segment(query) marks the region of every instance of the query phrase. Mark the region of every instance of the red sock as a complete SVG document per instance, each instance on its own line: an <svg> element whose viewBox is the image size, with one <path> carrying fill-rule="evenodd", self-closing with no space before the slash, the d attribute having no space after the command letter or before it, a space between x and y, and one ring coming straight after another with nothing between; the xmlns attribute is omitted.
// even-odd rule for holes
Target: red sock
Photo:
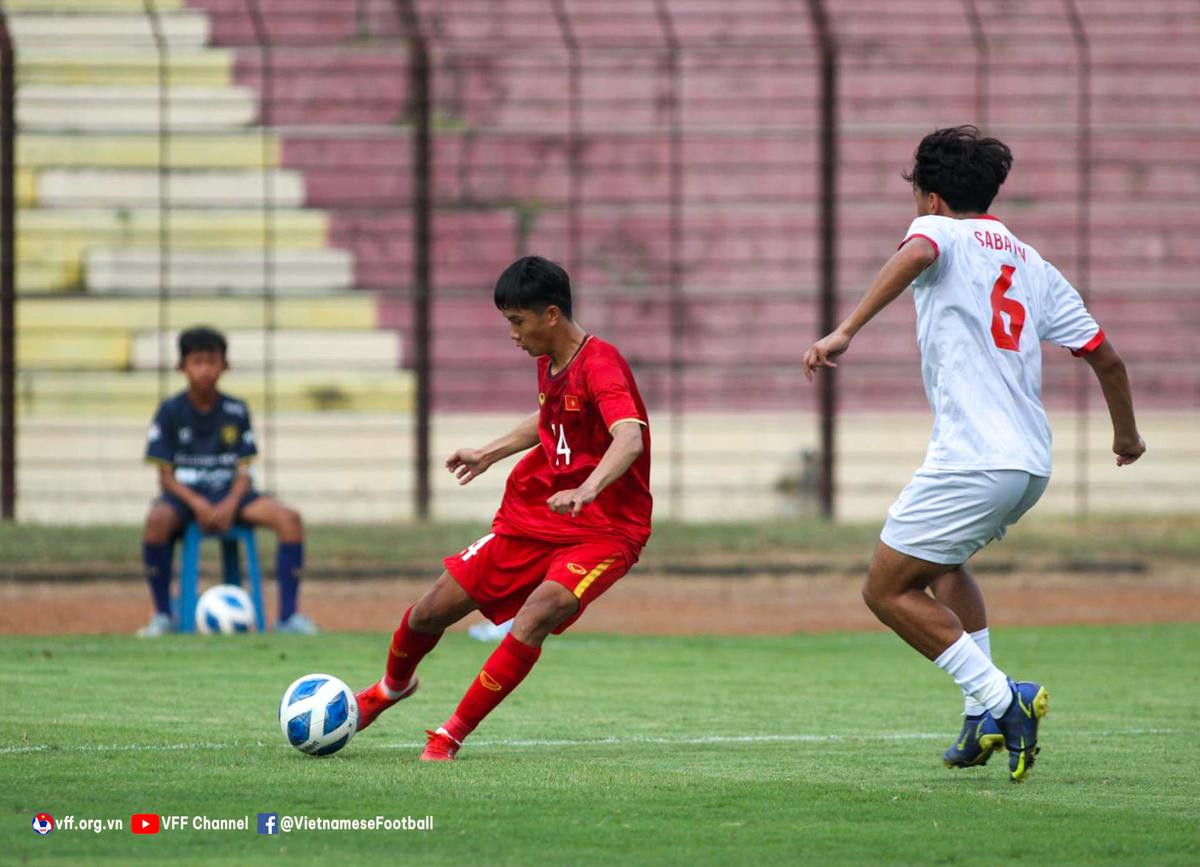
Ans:
<svg viewBox="0 0 1200 867"><path fill-rule="evenodd" d="M433 649L441 638L441 634L429 635L413 631L409 626L411 607L405 612L400 626L394 633L388 656L384 685L390 690L399 691L407 684L421 659Z"/></svg>
<svg viewBox="0 0 1200 867"><path fill-rule="evenodd" d="M526 645L509 633L488 659L461 701L455 713L444 726L452 738L461 743L495 707L499 705L522 681L538 660L542 649Z"/></svg>

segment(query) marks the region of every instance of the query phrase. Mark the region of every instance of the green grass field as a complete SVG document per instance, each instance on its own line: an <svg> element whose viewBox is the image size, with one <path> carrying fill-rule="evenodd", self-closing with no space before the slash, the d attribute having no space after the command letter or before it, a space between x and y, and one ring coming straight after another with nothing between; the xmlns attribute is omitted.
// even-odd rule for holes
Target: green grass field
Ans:
<svg viewBox="0 0 1200 867"><path fill-rule="evenodd" d="M529 679L477 732L454 765L417 764L423 729L442 722L489 650L459 635L449 635L422 667L423 688L330 759L309 759L285 745L276 721L277 699L292 678L326 670L357 686L378 675L387 637L358 634L145 640L121 637L0 638L6 699L0 711L0 759L6 791L0 840L5 863L113 863L257 864L288 858L291 863L551 864L868 863L957 864L1034 863L1193 864L1200 844L1199 761L1192 740L1200 688L1200 627L1166 626L999 630L992 639L998 662L1014 675L1042 679L1053 694L1040 761L1026 785L1008 784L1002 756L983 769L948 771L939 755L957 729L960 698L946 677L889 634L841 634L768 638L639 638L577 634L554 639ZM37 812L128 821L133 812L250 819L250 831L164 831L156 836L57 830L43 839L29 829ZM433 831L298 831L271 837L254 830L258 811L327 818L434 816Z"/></svg>

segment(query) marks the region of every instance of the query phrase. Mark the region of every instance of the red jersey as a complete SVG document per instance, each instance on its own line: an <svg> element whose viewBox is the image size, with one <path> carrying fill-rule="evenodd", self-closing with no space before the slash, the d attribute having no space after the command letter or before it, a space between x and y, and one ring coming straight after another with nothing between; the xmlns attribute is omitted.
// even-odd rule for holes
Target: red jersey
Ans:
<svg viewBox="0 0 1200 867"><path fill-rule="evenodd" d="M631 561L636 560L651 533L650 438L647 412L628 364L611 344L589 335L565 370L550 374L551 356L538 357L539 444L524 456L509 476L503 500L493 522L494 532L566 544L597 540L621 540L630 551ZM611 430L618 422L632 420L640 425L644 450L628 470L605 489L575 517L553 513L546 501L556 492L577 488L589 477L613 441Z"/></svg>

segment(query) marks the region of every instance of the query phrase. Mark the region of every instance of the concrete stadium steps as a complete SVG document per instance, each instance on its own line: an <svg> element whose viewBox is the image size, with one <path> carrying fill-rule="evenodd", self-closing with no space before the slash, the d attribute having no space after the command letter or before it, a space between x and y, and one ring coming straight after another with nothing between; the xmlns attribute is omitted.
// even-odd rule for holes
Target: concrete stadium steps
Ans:
<svg viewBox="0 0 1200 867"><path fill-rule="evenodd" d="M469 136L448 132L435 136L433 191L439 202L476 204L538 199L560 203L570 181L567 140L540 134L507 135L490 141L486 148L473 144ZM682 143L684 198L690 203L803 201L817 190L816 153L811 143L782 138L754 139L733 134L707 136L691 134ZM303 171L309 180L309 203L324 207L392 207L411 196L410 139L406 133L392 136L348 139L289 136L284 142L282 160L286 165ZM669 193L670 145L665 133L630 136L600 134L588 137L581 150L580 201L587 205L610 203L661 203ZM882 178L849 170L847 195L864 195L882 185ZM897 169L886 179L892 187L900 186Z"/></svg>
<svg viewBox="0 0 1200 867"><path fill-rule="evenodd" d="M682 113L690 127L726 129L744 126L787 128L816 120L816 58L810 53L764 51L757 55L732 57L709 51L683 54L678 93ZM567 85L568 56L541 49L510 58L492 48L492 53L460 57L452 54L437 67L434 98L473 125L519 130L544 128L548 119L560 119L565 130L570 94ZM611 52L592 57L581 65L581 96L577 108L583 129L592 134L624 129L650 130L666 128L670 121L669 80L660 52L632 53Z"/></svg>
<svg viewBox="0 0 1200 867"><path fill-rule="evenodd" d="M796 206L789 208L712 208L686 207L681 225L685 285L695 288L721 288L743 295L757 291L795 286L815 279L818 247L818 225L813 207ZM1200 266L1200 254L1192 240L1200 224L1200 211L1185 207L1175 224L1164 230L1157 206L1119 210L1094 208L1092 225L1093 285L1114 286L1127 279L1130 286L1168 286L1186 283L1186 276ZM670 219L660 208L654 213L585 211L579 222L584 242L577 267L579 286L600 285L625 278L633 285L665 285L670 265ZM895 206L845 206L840 210L839 267L843 286L869 279L896 247L913 215L899 199ZM1073 205L1050 205L998 213L1019 237L1039 249L1048 251L1069 277L1074 272L1077 235ZM565 250L567 214L560 210L541 214L529 221L524 243L528 249Z"/></svg>
<svg viewBox="0 0 1200 867"><path fill-rule="evenodd" d="M706 366L727 365L736 370L739 365L767 367L788 361L779 348L800 343L817 331L816 312L811 292L745 299L693 294L685 297L683 315L688 330L679 348L684 363L702 369ZM441 339L434 341L433 356L440 371L466 376L485 368L492 377L503 371L524 371L529 359L511 345L505 324L486 292L476 297L438 298L432 312L435 331ZM611 289L605 293L581 294L578 316L590 331L615 342L631 360L661 369L671 361L670 306L663 298L641 299ZM867 351L874 357L905 357L911 349L914 331L912 308L897 306L881 314L879 328ZM407 332L411 327L411 307L402 301L388 298L381 303L381 324ZM752 330L755 336L751 341L745 336Z"/></svg>
<svg viewBox="0 0 1200 867"><path fill-rule="evenodd" d="M290 134L282 141L280 163L305 174L309 204L315 207L349 210L361 207L400 209L410 200L412 187L411 168L411 136L407 130L374 131L357 136ZM434 171L432 190L439 201L458 200L464 196L460 175L463 169L463 150L469 147L461 134L435 134L432 138Z"/></svg>
<svg viewBox="0 0 1200 867"><path fill-rule="evenodd" d="M528 44L542 44L561 40L561 32L550 5L525 0L455 0L451 4L435 0L416 0L416 6L423 24L429 32L436 33L449 43L462 41L483 40L494 42L523 39ZM373 20L383 24L387 23L376 8Z"/></svg>
<svg viewBox="0 0 1200 867"><path fill-rule="evenodd" d="M686 381L688 405L763 405L772 389L795 389L795 369L777 371L741 338L748 321L771 324L768 345L809 337L816 324L794 317L790 306L810 305L816 270L816 66L806 7L788 0L667 0L674 28L683 40L681 90L685 161L682 235L690 333L682 352L697 368ZM528 359L489 335L504 332L488 296L498 265L528 250L566 258L567 50L549 5L541 0L424 2L418 3L436 47L434 85L446 125L435 134L435 287L480 291L478 303L435 307L436 387L471 406L500 406L529 395ZM1146 136L1146 125L1178 126L1177 107L1195 85L1174 70L1193 63L1197 13L1157 0L1133 16L1109 0L1091 0L1082 11L1096 62L1092 237L1094 310L1119 345L1164 360L1140 369L1156 395L1200 393L1190 371L1176 371L1197 324L1174 287L1191 287L1200 256L1191 240L1200 216L1187 206L1188 193L1200 191L1200 158L1191 134ZM403 308L411 271L410 138L402 127L351 128L349 124L390 125L403 118L406 81L403 43L327 46L330 34L398 34L391 0L260 0L273 40L304 47L273 49L271 122L309 128L286 131L279 165L305 173L307 205L329 209L331 242L355 253L354 284L389 289L387 304ZM584 180L580 191L584 246L573 271L585 323L643 360L648 389L665 398L668 314L646 297L668 285L670 224L664 217L669 171L663 31L649 0L617 0L603 7L567 0L572 27L583 49ZM830 7L841 43L841 307L845 310L893 247L912 215L899 177L918 138L932 126L974 117L974 49L961 0L839 2ZM1070 278L1075 270L1075 50L1061 5L1018 1L983 9L992 63L987 80L990 129L1014 146L1018 167L995 210L1021 238L1052 255ZM858 364L843 372L850 405L924 402L919 388L912 362L910 318L884 322ZM256 90L262 118L263 60L244 0L195 0L189 7L211 13L213 40L225 49L228 80ZM896 34L961 44L960 77L931 75L913 66L910 44ZM737 312L703 293L734 298L733 308L763 291L796 291L796 301L775 299ZM1065 389L1076 367L1047 361L1048 388ZM1162 226L1160 202L1184 198L1183 211L1170 227ZM157 65L125 78L125 84L154 85ZM18 191L27 204L39 178L23 172ZM590 294L615 282L628 284L615 300ZM1148 63L1143 38L1151 35L1162 47ZM1109 305L1132 291L1145 304ZM479 383L478 369L489 369L495 388Z"/></svg>
<svg viewBox="0 0 1200 867"><path fill-rule="evenodd" d="M930 126L947 124L974 114L974 87L963 88L960 78L926 74L898 35L954 41L967 48L963 71L973 75L978 56L962 3L957 0L929 0L916 16L906 3L839 3L831 6L835 30L842 41L841 110L845 122L903 120L906 113L926 117ZM1193 59L1195 38L1200 35L1200 17L1194 9L1184 14L1178 3L1163 17L1160 9L1131 15L1127 6L1117 17L1089 4L1081 9L1093 64L1093 123L1169 122L1178 106L1172 94L1189 91L1192 74L1178 62ZM1027 1L998 6L979 6L990 62L984 83L991 119L1011 118L1023 124L1074 123L1078 53L1063 5ZM1146 43L1154 39L1153 63L1147 63ZM1122 62L1134 62L1137 68L1112 67Z"/></svg>
<svg viewBox="0 0 1200 867"><path fill-rule="evenodd" d="M466 211L440 212L435 216L433 232L433 259L436 272L435 285L480 287L489 291L496 279L498 263L506 264L518 255L518 216L512 209L493 211ZM403 212L340 212L334 211L328 242L354 253L354 284L366 288L393 288L410 285L413 248L411 215Z"/></svg>
<svg viewBox="0 0 1200 867"><path fill-rule="evenodd" d="M84 258L83 284L87 292L94 294L146 294L156 291L164 279L172 294L204 294L223 293L261 296L267 289L283 294L324 293L352 288L353 262L350 252L339 249L275 249L170 250L164 276L159 248L125 247L90 247ZM271 266L270 274L265 271L268 261Z"/></svg>
<svg viewBox="0 0 1200 867"><path fill-rule="evenodd" d="M471 21L463 22L464 7L428 10L447 49L435 79L439 101L474 124L518 128L553 117L566 118L568 96L565 85L566 49L553 27L535 38L529 28L544 11L538 4L517 4L507 11L492 4L469 4ZM739 39L721 22L722 14L738 21L766 20L774 26L755 35L762 50L753 58L695 47L704 30L683 38L681 97L687 122L695 128L707 123L771 125L775 115L795 119L815 112L815 51L803 38L808 12L771 4L738 4L735 9L705 11L706 3L669 3L679 31L684 21L717 22L706 35L731 44ZM918 114L929 124L954 122L974 112L974 95L958 78L927 76L896 33L958 41L974 50L969 24L960 0L934 0L915 11L904 3L833 4L834 28L842 42L841 113L845 121L902 122ZM1076 82L1074 48L1063 10L1026 4L1016 11L992 12L1005 26L988 23L991 54L1004 50L1005 63L992 63L987 84L993 115L1019 117L1023 123L1059 123L1071 113ZM576 28L583 45L583 98L580 109L585 127L592 132L614 125L647 126L665 122L662 65L641 65L661 53L649 48L631 60L621 57L615 38L601 38L589 47L587 34ZM635 3L593 14L600 32L621 23L621 39L655 46L657 28L650 3ZM1170 121L1173 109L1169 96L1110 106L1097 88L1097 122L1139 119ZM1102 33L1093 39L1098 59L1144 58L1143 47L1115 37L1105 40ZM1168 90L1188 86L1186 73L1168 69L1138 69L1138 77L1115 71L1127 81L1147 75ZM1164 65L1188 59L1190 18L1181 17L1182 31L1174 49L1169 41L1155 61ZM1162 34L1170 23L1137 24L1135 34ZM1023 28L1020 48L1010 51L1012 20ZM514 59L504 47L520 42L522 58ZM1029 39L1028 20L1037 21L1038 36ZM772 52L773 41L783 40L790 50ZM585 9L579 17L586 31L589 14ZM791 37L786 36L794 23L800 29Z"/></svg>
<svg viewBox="0 0 1200 867"><path fill-rule="evenodd" d="M808 40L809 18L806 8L783 0L741 0L735 5L716 0L672 0L665 5L674 31L682 41L717 40L734 41L754 39L801 43ZM451 43L552 43L562 40L562 34L548 4L519 0L492 2L488 0L459 0L453 3L419 0L423 21ZM654 4L637 0L612 0L600 6L581 0L568 0L565 5L573 34L584 48L634 43L643 48L665 46L664 30Z"/></svg>
<svg viewBox="0 0 1200 867"><path fill-rule="evenodd" d="M700 409L735 411L792 406L816 409L817 390L804 382L799 363L799 354L816 333L797 338L795 354L781 355L772 362L694 362L679 375L683 407L689 410ZM447 362L434 369L432 380L434 403L439 410L509 411L535 405L535 372L526 359L512 362L488 361L488 376L480 377L478 366ZM926 406L917 356L910 342L906 356L883 358L860 354L839 373L839 406L848 411L884 408L899 409ZM1195 402L1181 401L1179 395L1195 395L1200 387L1200 375L1177 362L1146 360L1136 363L1139 406L1160 409L1194 408ZM1082 382L1095 406L1103 406L1083 366L1065 350L1046 349L1043 400L1048 406L1071 406ZM644 363L634 352L624 352L634 367L643 397L660 411L674 399L669 365ZM620 345L621 335L607 335ZM1120 344L1125 352L1129 341Z"/></svg>
<svg viewBox="0 0 1200 867"><path fill-rule="evenodd" d="M1181 105L1194 105L1198 92L1195 72L1189 67L1180 65L1173 69L1146 69L1135 59L1119 68L1102 70L1094 76L1092 86L1098 95L1093 104L1093 115L1096 123L1117 125L1162 124L1178 117ZM1193 36L1188 50L1194 53L1200 42L1200 30Z"/></svg>
<svg viewBox="0 0 1200 867"><path fill-rule="evenodd" d="M231 330L225 332L229 345L228 359L239 372L265 369L266 351L270 348L274 369L278 371L393 371L398 369L401 352L401 336L395 331L363 330L320 331L298 330L267 332L260 330ZM21 329L17 339L18 369L25 371L40 370L104 370L113 371L174 369L177 359L177 330L161 334L156 331L108 330L62 332L51 329Z"/></svg>
<svg viewBox="0 0 1200 867"><path fill-rule="evenodd" d="M273 332L237 330L225 332L229 347L227 355L233 369L240 372L265 369L268 352L275 370L288 373L299 371L341 371L346 372L377 371L386 372L398 370L401 356L401 338L398 332L386 330L364 330L312 331L290 330ZM169 370L175 367L178 331L162 334L152 331L136 333L132 339L130 366L136 370L157 370L163 363Z"/></svg>
<svg viewBox="0 0 1200 867"><path fill-rule="evenodd" d="M681 347L685 360L698 362L738 360L767 363L779 357L779 341L788 342L817 332L817 313L811 289L790 294L776 293L745 298L697 293L685 294L683 316L688 328ZM579 294L579 317L593 333L613 339L625 352L647 363L665 363L670 360L670 305L664 297L640 298L615 289ZM490 292L481 292L474 296L437 297L432 308L433 326L446 340L434 341L433 358L443 362L462 362L470 366L489 360L524 359L507 338L507 326L491 301ZM911 304L893 306L879 315L881 325L868 351L883 356L908 352L915 336L914 315ZM402 299L386 297L381 300L381 326L407 331L411 328L411 305ZM751 328L756 336L752 341L745 339Z"/></svg>
<svg viewBox="0 0 1200 867"><path fill-rule="evenodd" d="M156 249L161 242L160 215L156 209L79 209L70 210L36 209L19 212L18 219L21 228L17 240L18 281L23 291L72 291L84 287L84 261L89 249L100 246ZM265 219L261 210L181 209L170 212L167 218L167 237L174 251L262 249L265 236ZM327 216L318 211L280 210L270 216L278 256L289 250L320 250L326 247Z"/></svg>
<svg viewBox="0 0 1200 867"><path fill-rule="evenodd" d="M17 162L19 166L38 170L51 168L76 169L158 169L161 142L156 134L56 134L23 132L17 138ZM279 167L281 145L278 137L271 133L234 131L212 134L184 134L172 137L166 142L164 162L171 170L222 169L258 170Z"/></svg>
<svg viewBox="0 0 1200 867"><path fill-rule="evenodd" d="M686 134L682 143L682 193L689 211L698 205L791 203L804 208L819 194L816 143L787 136L757 137L746 134ZM482 148L458 132L434 135L433 192L438 202L480 205L534 198L560 204L570 183L567 139L540 135L503 135ZM393 208L411 196L410 141L406 133L368 138L288 137L283 146L283 163L306 174L310 205L335 209L366 207ZM669 194L670 145L666 135L590 135L581 150L580 202L587 207L608 203L662 203ZM1190 148L1200 140L1186 134L1154 150L1140 151L1133 133L1112 134L1115 142L1097 146L1090 190L1096 203L1124 202L1133 196L1168 195L1200 189L1200 158ZM839 193L843 203L887 201L903 194L907 184L899 176L925 126L879 134L850 126L839 154ZM1007 199L1073 197L1079 182L1073 140L1002 129L1016 156L1017 169L1003 191Z"/></svg>
<svg viewBox="0 0 1200 867"><path fill-rule="evenodd" d="M18 377L18 412L25 416L64 416L100 418L123 417L150 419L159 401L159 373L143 371L123 373L97 372L22 371ZM406 413L412 410L414 389L413 376L406 371L360 373L336 371L279 372L272 377L272 404L277 412L373 412ZM250 402L252 410L266 405L263 373L240 373L234 369L221 378L221 389ZM170 392L183 387L178 375L168 377Z"/></svg>
<svg viewBox="0 0 1200 867"><path fill-rule="evenodd" d="M108 12L145 14L147 0L5 0L4 6L6 13L52 13L50 14ZM173 12L184 8L185 4L184 0L149 0L152 7L160 13Z"/></svg>
<svg viewBox="0 0 1200 867"><path fill-rule="evenodd" d="M358 35L371 1L360 3L353 0L257 0L256 7L261 10L265 40L277 45L325 45L351 40ZM188 0L188 7L208 13L214 40L217 44L247 46L257 44L258 33L250 7L244 0ZM384 16L394 19L396 12L390 3L384 3Z"/></svg>
<svg viewBox="0 0 1200 867"><path fill-rule="evenodd" d="M238 83L255 91L261 100L260 118L273 125L327 125L350 124L391 126L405 121L408 108L408 58L406 52L368 47L313 47L301 49L285 46L272 48L269 57L256 48L243 48L238 51L233 75Z"/></svg>
<svg viewBox="0 0 1200 867"><path fill-rule="evenodd" d="M17 300L16 315L22 333L54 334L86 336L95 333L152 331L163 327L177 331L203 322L224 330L262 330L270 325L281 330L337 330L360 331L375 329L379 323L378 300L372 293L361 292L333 296L302 298L279 297L269 306L264 299L228 298L168 298L161 308L158 297L126 298L88 298L68 296L49 298L24 297Z"/></svg>
<svg viewBox="0 0 1200 867"><path fill-rule="evenodd" d="M37 176L33 169L17 167L14 174L15 200L16 207L20 209L33 207L37 198Z"/></svg>
<svg viewBox="0 0 1200 867"><path fill-rule="evenodd" d="M17 51L17 77L19 85L87 85L92 86L125 85L138 86L158 82L161 61L155 52L113 49L78 50L64 47ZM207 49L182 53L170 53L165 62L166 77L175 87L224 87L231 83L233 57L231 52L221 49Z"/></svg>
<svg viewBox="0 0 1200 867"><path fill-rule="evenodd" d="M818 248L817 218L812 206L706 207L686 205L681 225L684 284L693 289L720 289L743 297L762 290L794 287L815 279ZM567 246L567 215L561 208L551 211L437 211L434 218L434 282L441 288L488 287L493 281L497 262L505 262L527 250L539 250L561 257ZM1164 232L1155 208L1126 208L1120 212L1096 208L1092 218L1093 285L1134 285L1166 287L1186 284L1200 260L1192 241L1200 216L1186 209L1175 226ZM665 286L669 281L671 222L663 207L641 212L625 209L585 209L579 220L583 243L575 267L576 283L582 287L624 282L632 286ZM407 214L336 213L330 242L355 252L357 285L396 289L409 285L411 265L411 222ZM864 285L895 248L913 214L899 199L894 206L844 207L841 213L840 264L843 286ZM1055 260L1070 277L1074 269L1077 235L1072 204L1050 205L999 214L1021 238L1039 249L1054 250Z"/></svg>
<svg viewBox="0 0 1200 867"><path fill-rule="evenodd" d="M800 47L813 43L808 9L786 0L741 0L733 5L722 0L671 0L666 6L673 30L683 44L706 43L746 43L751 41L768 45L779 44ZM613 26L604 19L607 9L577 1L573 5L580 23L578 27L582 39L586 40L590 31L608 36ZM640 6L633 0L625 0L623 5ZM582 17L586 11L588 19Z"/></svg>
<svg viewBox="0 0 1200 867"><path fill-rule="evenodd" d="M155 131L164 128L172 132L229 131L254 125L257 115L257 98L253 91L245 87L223 86L207 87L181 86L170 88L166 113L161 112L157 86L37 84L18 87L16 117L21 130L98 132Z"/></svg>
<svg viewBox="0 0 1200 867"><path fill-rule="evenodd" d="M117 48L157 52L155 22L143 7L139 10L107 10L102 14L88 14L80 11L48 10L49 15L9 9L8 24L13 40L24 51L38 51L43 48L58 49L71 46L84 51L95 48ZM159 10L157 17L157 27L167 51L194 51L207 45L210 35L209 20L204 14L177 10Z"/></svg>
<svg viewBox="0 0 1200 867"><path fill-rule="evenodd" d="M259 171L168 171L164 182L157 170L48 169L36 174L36 202L39 206L58 208L83 207L109 207L144 208L157 206L161 194L172 208L262 208L266 199L272 208L295 209L304 205L304 177L300 172L277 170L266 173ZM271 195L268 201L265 194L269 185Z"/></svg>
<svg viewBox="0 0 1200 867"><path fill-rule="evenodd" d="M794 397L799 383L799 353L818 332L817 310L811 287L801 291L744 297L690 293L685 296L683 316L687 330L679 350L686 369L685 390L688 406L762 406L772 389ZM522 401L530 385L529 359L510 344L506 327L484 291L477 296L437 297L433 305L435 389L442 406L504 407L504 400ZM1155 406L1169 404L1173 395L1200 391L1200 371L1188 365L1200 321L1200 301L1187 298L1137 299L1106 293L1092 297L1092 310L1108 334L1128 357L1138 359L1139 395ZM852 407L922 405L924 399L914 347L915 313L910 300L902 299L873 320L868 338L855 344L854 362L838 375L843 398ZM619 289L590 290L578 296L580 321L592 332L617 343L637 369L644 388L661 404L667 401L670 354L671 312L663 297L639 298ZM1046 396L1051 402L1074 390L1081 367L1066 351L1046 345ZM384 297L381 309L382 325L406 331L411 327L411 305L402 299ZM839 306L845 312L857 302L861 289L846 287ZM489 371L486 382L478 376L481 369Z"/></svg>
<svg viewBox="0 0 1200 867"><path fill-rule="evenodd" d="M651 408L655 455L652 483L657 517L693 520L770 519L811 511L813 505L776 485L801 476L803 455L817 450L819 426L815 413L779 408L749 413L694 413L683 416L678 434L673 431L671 414ZM302 511L307 522L394 521L411 517L415 441L409 418L392 414L328 414L317 416L278 416L268 436L260 415L255 415L263 455L253 469L260 484L264 483L270 453L271 489ZM136 459L143 453L147 419L113 418L82 427L74 416L22 418L19 430L18 520L51 523L139 523L157 492L155 472ZM844 414L839 420L839 519L878 521L921 460L932 422L926 409L899 413ZM1095 510L1118 509L1134 495L1145 508L1174 512L1200 508L1200 493L1179 487L1180 474L1195 473L1198 463L1190 442L1199 417L1194 413L1145 413L1140 420L1149 443L1164 460L1145 464L1143 477L1116 471L1111 462L1106 418L1093 411L1083 432ZM507 463L463 488L440 468L432 474L435 519L488 522L503 491ZM492 414L445 411L434 416L432 454L439 457L462 445L509 430L521 415L511 409ZM1054 479L1037 513L1070 514L1074 508L1076 420L1071 412L1050 412L1056 433ZM672 513L671 482L682 481L681 513ZM681 479L672 479L675 442L683 446Z"/></svg>
<svg viewBox="0 0 1200 867"><path fill-rule="evenodd" d="M23 323L17 333L16 346L17 368L21 371L44 370L101 370L116 371L129 369L131 365L131 340L129 334L121 331L64 332L53 329L26 328Z"/></svg>
<svg viewBox="0 0 1200 867"><path fill-rule="evenodd" d="M817 410L818 390L805 382L797 359L790 359L788 364L723 366L706 365L686 368L678 377L681 404L685 411L705 410L735 412L767 408ZM477 371L443 366L433 371L431 388L436 411L536 411L536 372L526 359L526 366L491 370L485 379ZM919 368L900 368L894 365L877 367L864 377L861 389L839 383L839 405L846 410L910 408L925 405ZM628 356L633 364L641 395L661 415L674 399L673 375L666 365L642 365L635 356Z"/></svg>

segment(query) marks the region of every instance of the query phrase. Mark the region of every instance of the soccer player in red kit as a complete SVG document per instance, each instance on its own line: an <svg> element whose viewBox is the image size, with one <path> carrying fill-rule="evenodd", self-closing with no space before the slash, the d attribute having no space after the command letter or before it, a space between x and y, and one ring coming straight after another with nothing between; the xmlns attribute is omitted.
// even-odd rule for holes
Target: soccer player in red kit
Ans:
<svg viewBox="0 0 1200 867"><path fill-rule="evenodd" d="M510 336L518 347L537 359L538 409L508 434L479 449L459 448L445 465L465 485L503 458L529 449L511 473L490 533L444 561L445 572L404 615L392 641L383 678L357 694L360 732L384 710L417 690L416 667L438 642L445 629L476 609L497 624L516 617L511 631L487 660L450 718L429 736L421 760L450 760L485 716L516 688L538 660L544 639L567 629L596 598L630 570L651 533L650 438L647 413L628 365L614 346L590 334L572 319L570 281L562 267L539 257L523 257L504 270L495 287L494 302L510 324Z"/></svg>

